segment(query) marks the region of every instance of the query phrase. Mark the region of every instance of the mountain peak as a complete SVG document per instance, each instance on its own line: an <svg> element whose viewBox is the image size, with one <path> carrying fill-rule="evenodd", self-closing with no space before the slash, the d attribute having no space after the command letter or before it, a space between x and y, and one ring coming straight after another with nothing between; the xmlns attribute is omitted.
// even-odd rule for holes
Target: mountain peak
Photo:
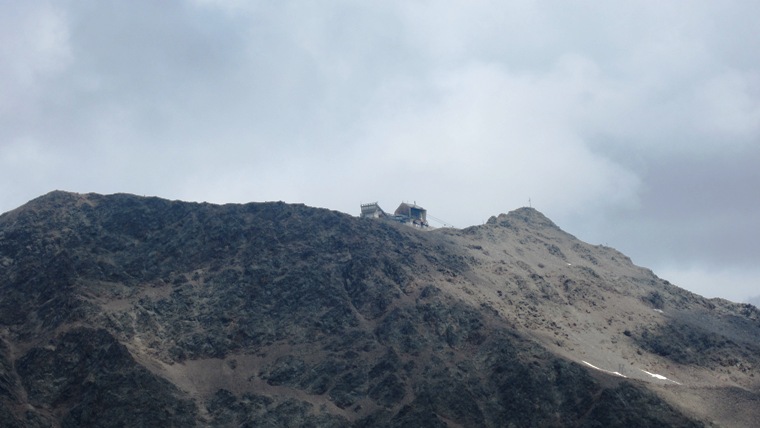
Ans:
<svg viewBox="0 0 760 428"><path fill-rule="evenodd" d="M37 205L66 203L81 199L86 196L80 193L58 190L54 190L49 192L30 201L30 204Z"/></svg>
<svg viewBox="0 0 760 428"><path fill-rule="evenodd" d="M543 214L539 211L531 207L522 207L504 214L500 214L497 216L492 216L487 222L487 224L505 227L514 227L518 225L525 225L536 228L548 228L559 229L559 227Z"/></svg>

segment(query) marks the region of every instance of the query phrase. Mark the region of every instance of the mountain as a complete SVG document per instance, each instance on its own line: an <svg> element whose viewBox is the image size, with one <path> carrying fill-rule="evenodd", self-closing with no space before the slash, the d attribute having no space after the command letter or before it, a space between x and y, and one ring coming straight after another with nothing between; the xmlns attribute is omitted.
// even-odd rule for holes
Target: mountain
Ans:
<svg viewBox="0 0 760 428"><path fill-rule="evenodd" d="M661 279L612 248L583 243L532 208L523 208L493 217L484 225L461 229L422 230L382 220L352 217L338 212L278 202L218 205L182 202L125 195L78 194L54 191L0 217L0 425L9 427L146 426L494 427L499 426L753 426L760 418L760 312L755 306L699 297Z"/></svg>

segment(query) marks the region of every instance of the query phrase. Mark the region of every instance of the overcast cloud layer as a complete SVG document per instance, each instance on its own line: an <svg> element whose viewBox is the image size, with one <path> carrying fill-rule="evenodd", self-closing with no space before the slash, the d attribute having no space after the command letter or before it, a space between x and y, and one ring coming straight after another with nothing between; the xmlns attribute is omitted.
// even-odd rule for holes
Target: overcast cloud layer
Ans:
<svg viewBox="0 0 760 428"><path fill-rule="evenodd" d="M675 284L707 296L742 300L760 294L760 41L760 2L706 0L661 2L521 1L250 2L241 0L151 1L0 1L0 211L5 212L53 189L105 193L124 192L176 199L216 202L283 200L358 214L360 203L377 201L388 211L403 201L415 201L457 228L482 223L489 217L530 203L565 229L586 241L613 246Z"/></svg>

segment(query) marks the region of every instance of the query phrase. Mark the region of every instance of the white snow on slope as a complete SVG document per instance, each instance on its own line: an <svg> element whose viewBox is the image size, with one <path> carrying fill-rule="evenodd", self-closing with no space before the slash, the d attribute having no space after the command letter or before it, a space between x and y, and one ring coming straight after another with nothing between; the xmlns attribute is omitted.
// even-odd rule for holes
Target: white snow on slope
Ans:
<svg viewBox="0 0 760 428"><path fill-rule="evenodd" d="M583 363L597 370L611 374L619 376L625 378L627 378L628 377L616 371L615 372L607 370L602 369L595 366L587 362L582 360Z"/></svg>
<svg viewBox="0 0 760 428"><path fill-rule="evenodd" d="M625 378L629 378L619 372L607 370L600 368L584 360L580 360L585 364L590 367L596 370L611 374ZM639 369L643 372L656 379L663 380L674 383L681 386L681 383L670 379L660 374L652 373L642 369Z"/></svg>
<svg viewBox="0 0 760 428"><path fill-rule="evenodd" d="M677 382L659 374L652 373L645 370L641 369L641 371L655 378L662 380L668 380L666 381L672 382L676 384L681 385L681 383Z"/></svg>

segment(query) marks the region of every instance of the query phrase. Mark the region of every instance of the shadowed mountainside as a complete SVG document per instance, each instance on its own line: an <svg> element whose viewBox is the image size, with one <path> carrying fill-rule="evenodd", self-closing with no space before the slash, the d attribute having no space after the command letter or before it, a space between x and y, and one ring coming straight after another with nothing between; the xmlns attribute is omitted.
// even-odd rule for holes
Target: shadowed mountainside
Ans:
<svg viewBox="0 0 760 428"><path fill-rule="evenodd" d="M575 426L745 426L760 419L756 376L760 351L760 313L755 307L699 297L660 279L611 248L586 244L567 234L536 210L523 208L491 218L485 226L424 231L379 220L361 219L331 211L281 203L211 205L140 197L52 192L0 217L0 424L4 426Z"/></svg>

